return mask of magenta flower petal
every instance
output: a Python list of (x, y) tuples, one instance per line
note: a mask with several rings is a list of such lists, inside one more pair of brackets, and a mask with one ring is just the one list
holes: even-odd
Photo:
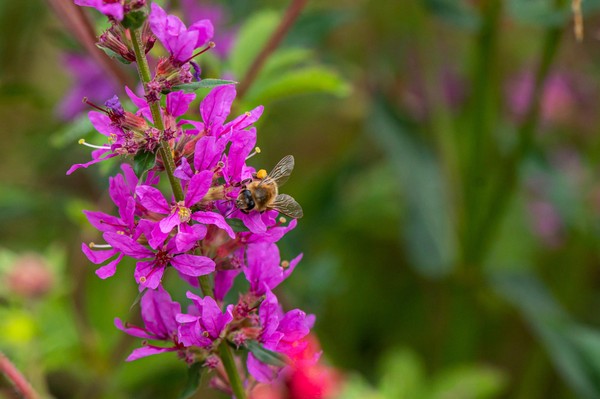
[(196, 97), (196, 93), (186, 93), (182, 91), (178, 91), (167, 94), (166, 99), (166, 109), (169, 114), (175, 117), (183, 116), (187, 111), (191, 103)]
[(119, 154), (112, 153), (110, 149), (99, 149), (92, 152), (92, 161), (86, 163), (80, 164), (74, 164), (66, 173), (66, 175), (70, 175), (76, 170), (82, 168), (86, 168), (92, 165), (100, 162), (117, 156)]
[(220, 301), (223, 301), (225, 297), (233, 285), (234, 280), (237, 275), (241, 272), (241, 269), (235, 269), (231, 270), (217, 270), (215, 275), (214, 284), (214, 290), (215, 298)]
[(198, 32), (197, 41), (196, 39), (195, 48), (197, 48), (206, 45), (209, 41), (214, 35), (214, 29), (213, 25), (211, 21), (207, 19), (203, 19), (194, 23), (190, 26), (188, 30), (189, 32), (194, 31)]
[(162, 193), (157, 189), (153, 187), (145, 185), (141, 185), (136, 188), (136, 193), (139, 198), (140, 204), (150, 211), (165, 214), (169, 214), (171, 210), (170, 206), (165, 199)]
[(95, 264), (100, 264), (104, 262), (110, 258), (118, 253), (118, 251), (114, 249), (102, 250), (92, 250), (88, 245), (83, 242), (81, 247), (82, 251), (91, 262)]
[(193, 176), (189, 183), (185, 197), (185, 206), (189, 208), (201, 201), (208, 191), (212, 183), (213, 171), (205, 170)]
[(206, 224), (210, 224), (215, 225), (221, 229), (225, 230), (230, 237), (230, 238), (235, 239), (235, 234), (233, 230), (229, 224), (228, 224), (223, 216), (217, 213), (213, 212), (199, 211), (192, 214), (192, 218), (200, 223)]
[(116, 20), (122, 21), (124, 16), (124, 10), (122, 2), (110, 3), (105, 3), (104, 0), (75, 0), (75, 4), (81, 6), (93, 7), (105, 15), (112, 17)]
[(273, 367), (261, 362), (257, 359), (256, 359), (252, 353), (249, 353), (247, 360), (247, 368), (249, 373), (258, 381), (262, 383), (269, 383), (277, 377), (277, 371)]
[(200, 108), (200, 112), (205, 125), (206, 135), (215, 135), (221, 132), (219, 131), (230, 112), (232, 104), (236, 95), (236, 91), (234, 85), (226, 85), (222, 86), (219, 86), (211, 90), (211, 91), (201, 103)]
[(116, 328), (132, 336), (144, 339), (153, 339), (157, 338), (150, 334), (145, 330), (139, 327), (135, 326), (128, 326), (127, 328), (119, 318), (114, 318), (114, 324)]
[(145, 288), (155, 289), (159, 286), (163, 276), (165, 268), (164, 267), (156, 266), (154, 261), (149, 261), (145, 262), (138, 262), (135, 269), (134, 273), (134, 277), (136, 281), (139, 285), (141, 290)]
[(210, 258), (203, 256), (183, 254), (184, 255), (177, 255), (171, 259), (171, 265), (176, 269), (182, 273), (189, 276), (200, 276), (208, 274), (215, 270), (215, 262)]
[(160, 286), (155, 290), (148, 290), (141, 299), (141, 303), (142, 315), (146, 329), (157, 337), (163, 339), (168, 339), (178, 328), (175, 318), (177, 314), (181, 313), (181, 307), (179, 303), (172, 301), (171, 297), (168, 292)]
[(174, 227), (179, 225), (180, 223), (181, 225), (181, 220), (179, 215), (178, 212), (174, 212), (164, 218), (159, 222), (159, 226), (162, 233), (169, 233)]
[(132, 90), (125, 86), (126, 93), (131, 100), (138, 108), (137, 114), (141, 114), (143, 116), (151, 122), (153, 122), (153, 120), (150, 108), (146, 100), (142, 97), (137, 96)]
[(178, 348), (167, 348), (152, 346), (148, 345), (134, 350), (132, 352), (126, 359), (126, 361), (133, 361), (145, 357), (157, 354), (168, 352), (176, 351)]
[(153, 257), (154, 253), (150, 250), (137, 242), (131, 238), (123, 235), (110, 232), (103, 233), (103, 238), (113, 247), (124, 253), (126, 255), (139, 259)]
[(99, 278), (104, 279), (105, 279), (112, 276), (116, 273), (116, 268), (117, 264), (121, 261), (124, 256), (123, 254), (119, 254), (119, 256), (115, 259), (104, 266), (101, 267), (96, 270), (95, 273)]

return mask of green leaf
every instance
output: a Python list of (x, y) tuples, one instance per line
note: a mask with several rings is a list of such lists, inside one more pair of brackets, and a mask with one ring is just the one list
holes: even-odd
[(410, 127), (395, 114), (393, 108), (381, 98), (375, 105), (368, 119), (365, 127), (366, 133), (381, 149), (396, 174), (397, 183), (405, 196), (406, 206), (406, 221), (400, 225), (402, 237), (407, 248), (411, 263), (417, 271), (427, 276), (440, 277), (450, 272), (456, 253), (456, 238), (453, 232), (451, 214), (439, 164), (434, 155), (425, 144), (419, 141), (412, 132)]
[(445, 372), (435, 379), (430, 398), (435, 399), (452, 399), (456, 398), (465, 399), (489, 399), (497, 397), (506, 387), (506, 376), (498, 370), (483, 366), (463, 366)]
[(100, 45), (96, 44), (97, 47), (110, 57), (119, 61), (124, 64), (130, 64), (131, 62), (127, 60), (120, 55), (113, 51)]
[(202, 79), (202, 80), (195, 82), (173, 86), (172, 91), (182, 90), (186, 92), (194, 92), (200, 89), (208, 89), (224, 85), (238, 84), (238, 82), (230, 80), (214, 79)]
[(300, 48), (287, 48), (283, 49), (279, 49), (272, 54), (265, 63), (258, 77), (258, 80), (282, 74), (288, 69), (294, 67), (303, 62), (312, 61), (314, 57), (314, 52), (308, 49)]
[(153, 152), (139, 151), (134, 158), (134, 163), (133, 167), (134, 171), (138, 177), (141, 177), (144, 172), (150, 169), (154, 166), (156, 159), (156, 154)]
[(246, 98), (250, 102), (261, 104), (294, 95), (314, 93), (326, 93), (336, 95), (341, 97), (347, 95), (350, 91), (350, 87), (336, 72), (321, 66), (313, 66), (297, 69), (289, 72), (274, 79), (260, 79), (253, 86)]
[(462, 0), (425, 0), (424, 4), (429, 11), (449, 24), (462, 28), (470, 30), (475, 30), (481, 25), (481, 19), (472, 7), (468, 5), (466, 1)]
[(229, 218), (225, 220), (235, 232), (245, 232), (250, 230), (245, 226), (245, 225), (241, 219)]
[(280, 367), (284, 366), (287, 364), (284, 356), (276, 352), (274, 352), (265, 348), (259, 343), (253, 340), (248, 340), (246, 344), (247, 349), (260, 361), (264, 363)]
[(146, 19), (146, 15), (144, 11), (133, 11), (125, 14), (123, 21), (121, 22), (124, 27), (130, 29), (136, 29), (141, 27)]
[(558, 372), (581, 398), (600, 398), (599, 370), (590, 370), (590, 363), (585, 354), (585, 343), (582, 348), (582, 338), (573, 335), (575, 325), (568, 314), (562, 309), (539, 279), (530, 273), (503, 272), (494, 274), (492, 281), (495, 289), (507, 300), (520, 310), (534, 332), (539, 338), (548, 352)]
[(200, 384), (201, 378), (202, 373), (204, 369), (202, 363), (196, 362), (190, 366), (188, 370), (188, 374), (186, 384), (178, 399), (186, 399), (191, 397), (197, 390)]
[(237, 40), (230, 54), (230, 68), (234, 76), (241, 80), (245, 75), (247, 70), (264, 46), (275, 30), (279, 22), (280, 18), (279, 14), (274, 11), (262, 11), (250, 16), (245, 24), (241, 27), (237, 36)]
[(82, 138), (90, 134), (94, 129), (86, 113), (77, 117), (76, 119), (59, 130), (50, 137), (51, 144), (57, 147), (61, 148)]
[(379, 392), (386, 398), (405, 399), (424, 398), (424, 387), (426, 386), (425, 375), (425, 371), (422, 360), (412, 351), (405, 348), (400, 350), (396, 350), (388, 354), (379, 368), (380, 372)]

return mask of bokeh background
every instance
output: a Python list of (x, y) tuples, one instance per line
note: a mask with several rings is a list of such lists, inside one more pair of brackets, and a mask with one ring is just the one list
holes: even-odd
[[(310, 1), (268, 64), (236, 106), (240, 112), (262, 103), (267, 108), (258, 126), (260, 153), (251, 163), (268, 169), (289, 152), (296, 157), (296, 170), (284, 189), (301, 203), (306, 215), (281, 244), (283, 255), (305, 254), (300, 266), (279, 290), (287, 308), (299, 307), (317, 315), (315, 331), (323, 349), (323, 360), (344, 376), (340, 398), (519, 398), (600, 398), (600, 129), (600, 0), (583, 1), (585, 38), (577, 42), (569, 0), (331, 0)], [(108, 75), (94, 63), (65, 23), (43, 0), (0, 1), (0, 348), (20, 367), (39, 391), (58, 398), (142, 398), (177, 397), (186, 381), (185, 365), (168, 354), (126, 363), (122, 361), (137, 344), (112, 326), (114, 317), (135, 320), (136, 285), (124, 265), (113, 278), (101, 282), (80, 250), (81, 243), (98, 239), (80, 211), (84, 209), (111, 211), (106, 177), (118, 169), (117, 163), (64, 175), (71, 164), (87, 161), (90, 152), (76, 143), (80, 137), (95, 142), (80, 99), (86, 95), (98, 102), (122, 90), (124, 80), (135, 81), (133, 71), (114, 63), (120, 74)], [(201, 15), (216, 18), (218, 50), (201, 59), (204, 76), (240, 78), (274, 29), (288, 2), (264, 0), (183, 1), (170, 2), (184, 16)], [(85, 10), (98, 33), (106, 26), (94, 11)], [(0, 379), (1, 396), (12, 398), (7, 382)], [(205, 389), (195, 397), (224, 397)]]

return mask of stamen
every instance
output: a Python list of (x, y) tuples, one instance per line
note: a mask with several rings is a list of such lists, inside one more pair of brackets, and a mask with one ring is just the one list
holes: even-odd
[(187, 60), (183, 61), (183, 65), (184, 64), (190, 61), (196, 57), (213, 48), (216, 47), (216, 44), (212, 41), (208, 43), (207, 47), (206, 47), (197, 53), (193, 55), (189, 58)]
[(141, 276), (139, 280), (140, 282), (141, 283), (145, 283), (146, 281), (146, 277), (142, 276), (142, 278)]
[(285, 260), (281, 262), (281, 267), (285, 269), (287, 269), (290, 265), (289, 261)]
[(254, 151), (246, 157), (246, 160), (250, 159), (252, 157), (257, 154), (261, 153), (261, 151), (260, 147), (256, 146), (258, 147), (255, 147)]
[(287, 221), (285, 217), (280, 217), (279, 220), (280, 223), (283, 224), (287, 222), (285, 221)]
[(96, 244), (93, 242), (91, 242), (88, 244), (89, 248), (99, 248), (112, 249), (112, 246), (108, 244)]
[(104, 109), (89, 101), (87, 97), (82, 98), (82, 102), (106, 114), (109, 114), (108, 110)]
[(85, 139), (81, 138), (82, 139), (78, 140), (78, 144), (84, 145), (91, 148), (100, 149), (106, 149), (110, 150), (112, 148), (109, 146), (103, 146), (93, 145), (86, 142)]

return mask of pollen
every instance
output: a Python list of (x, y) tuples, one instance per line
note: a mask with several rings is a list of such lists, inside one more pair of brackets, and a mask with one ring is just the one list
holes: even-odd
[(265, 169), (261, 169), (256, 173), (256, 177), (260, 179), (262, 179), (266, 178), (267, 174), (267, 171)]

